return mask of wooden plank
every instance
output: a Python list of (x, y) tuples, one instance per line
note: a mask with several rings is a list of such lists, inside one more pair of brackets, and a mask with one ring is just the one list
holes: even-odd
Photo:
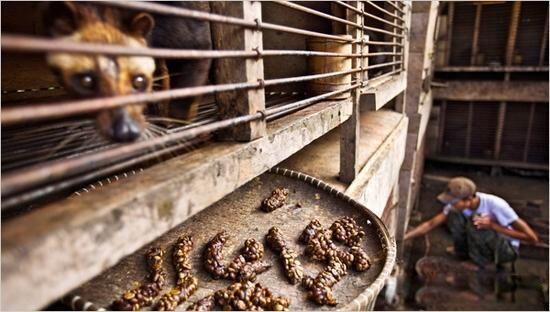
[(420, 113), (421, 117), (420, 126), (418, 133), (418, 138), (416, 150), (420, 148), (421, 143), (424, 139), (427, 130), (431, 112), (433, 104), (433, 100), (432, 93), (431, 90), (426, 96), (421, 106)]
[(462, 80), (458, 81), (447, 81), (447, 88), (436, 88), (433, 90), (434, 94), (434, 99), (441, 100), (468, 101), (492, 101), (523, 102), (548, 102), (548, 81), (475, 81)]
[[(265, 101), (264, 88), (229, 92), (216, 93), (216, 99), (220, 117), (223, 119), (250, 114), (265, 110)], [(262, 30), (252, 29), (217, 23), (211, 23), (214, 47), (219, 50), (243, 50), (247, 51), (262, 50)], [(256, 82), (264, 79), (263, 58), (249, 58), (245, 59), (237, 58), (226, 58), (215, 61), (216, 84), (244, 82)], [(213, 13), (242, 18), (246, 21), (261, 21), (261, 1), (238, 1), (232, 2), (214, 1), (210, 3)], [(250, 141), (266, 135), (265, 120), (257, 120), (219, 133), (221, 139), (234, 139), (238, 141)]]
[(539, 60), (538, 65), (541, 66), (544, 64), (545, 56), (546, 49), (548, 44), (548, 31), (549, 23), (548, 10), (547, 12), (545, 22), (545, 26), (541, 40), (541, 43), (539, 55)]
[(322, 102), (268, 124), (266, 136), (248, 143), (218, 142), (164, 162), (102, 190), (51, 204), (12, 220), (3, 221), (1, 230), (2, 272), (2, 310), (32, 310), (39, 309), (96, 275), (196, 213), (202, 210), (339, 125), (351, 116), (351, 100), (338, 101)]
[(406, 72), (401, 72), (400, 74), (392, 77), (382, 84), (367, 87), (361, 92), (363, 93), (360, 99), (362, 108), (368, 110), (378, 110), (383, 107), (391, 100), (404, 91), (407, 86), (407, 81)]
[(435, 155), (427, 155), (426, 157), (428, 160), (444, 162), (471, 165), (477, 165), (496, 166), (513, 168), (524, 169), (537, 170), (541, 170), (548, 171), (549, 167), (548, 164), (544, 164), (530, 163), (510, 161), (496, 160), (486, 159), (468, 158), (447, 156)]
[(402, 117), (397, 125), (393, 128), (391, 132), (377, 149), (370, 157), (359, 173), (357, 177), (350, 185), (345, 193), (350, 196), (358, 200), (365, 205), (378, 216), (382, 215), (388, 198), (391, 192), (392, 187), (398, 180), (401, 165), (405, 155), (405, 149), (408, 121), (406, 117)]
[(547, 72), (550, 68), (547, 66), (444, 66), (442, 67), (437, 67), (436, 70), (438, 72)]
[[(358, 163), (360, 126), (359, 116), (360, 112), (360, 87), (351, 91), (351, 99), (353, 107), (351, 117), (341, 125), (340, 136), (340, 168), (339, 177), (342, 182), (347, 183), (351, 183), (355, 178), (360, 168)], [(363, 25), (363, 16), (351, 10), (347, 10), (347, 20), (351, 21), (357, 24)], [(347, 33), (357, 40), (362, 37), (363, 31), (354, 27), (348, 27)], [(362, 43), (357, 43), (352, 45), (352, 53), (361, 53), (362, 47)], [(352, 68), (358, 68), (363, 59), (358, 58), (352, 58)], [(352, 74), (352, 81), (361, 81), (362, 77), (362, 72), (357, 72)], [(363, 7), (363, 2), (355, 2), (350, 4), (361, 11)]]
[(482, 5), (478, 4), (476, 6), (476, 12), (474, 26), (472, 41), (472, 46), (470, 64), (472, 65), (476, 65), (476, 59), (478, 52), (478, 44), (480, 28), (480, 24), (482, 9)]

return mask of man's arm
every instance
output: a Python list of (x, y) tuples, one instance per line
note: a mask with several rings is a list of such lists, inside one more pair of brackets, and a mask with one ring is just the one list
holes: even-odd
[(442, 212), (441, 212), (429, 220), (422, 223), (420, 225), (406, 233), (404, 237), (404, 240), (406, 240), (417, 237), (423, 235), (427, 233), (444, 222), (447, 219), (447, 215)]
[(474, 224), (477, 229), (490, 229), (507, 236), (525, 241), (534, 243), (538, 242), (538, 237), (535, 233), (526, 222), (519, 218), (512, 222), (512, 229), (504, 227), (497, 223), (491, 221), (489, 217), (479, 217), (474, 220)]

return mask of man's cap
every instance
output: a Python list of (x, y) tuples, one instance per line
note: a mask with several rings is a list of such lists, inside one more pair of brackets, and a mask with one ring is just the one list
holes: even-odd
[(476, 186), (473, 181), (465, 177), (456, 177), (451, 179), (448, 183), (446, 190), (437, 196), (438, 200), (445, 204), (451, 203), (455, 201), (469, 197), (475, 194), (476, 190)]

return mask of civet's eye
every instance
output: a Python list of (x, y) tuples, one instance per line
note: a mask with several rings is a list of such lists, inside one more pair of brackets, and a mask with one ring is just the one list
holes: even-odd
[(85, 73), (81, 73), (75, 74), (72, 78), (72, 82), (77, 91), (78, 91), (82, 93), (87, 93), (95, 90), (96, 89), (97, 81), (96, 76), (92, 73), (87, 73), (89, 72)]
[(132, 85), (135, 90), (140, 91), (144, 91), (146, 90), (148, 86), (148, 82), (146, 77), (145, 76), (140, 74), (141, 75), (135, 75), (132, 79)]

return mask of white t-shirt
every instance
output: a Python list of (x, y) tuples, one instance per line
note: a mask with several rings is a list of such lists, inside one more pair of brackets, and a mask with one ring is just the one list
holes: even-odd
[[(474, 211), (465, 208), (462, 212), (466, 217), (470, 217), (474, 212), (483, 216), (488, 215), (493, 222), (497, 222), (502, 226), (512, 229), (511, 223), (519, 218), (515, 211), (511, 208), (507, 202), (501, 198), (494, 195), (477, 192), (476, 194), (480, 199), (479, 207)], [(513, 247), (518, 248), (520, 244), (520, 240), (506, 236)], [(452, 208), (450, 204), (444, 206), (443, 212), (446, 216)]]

